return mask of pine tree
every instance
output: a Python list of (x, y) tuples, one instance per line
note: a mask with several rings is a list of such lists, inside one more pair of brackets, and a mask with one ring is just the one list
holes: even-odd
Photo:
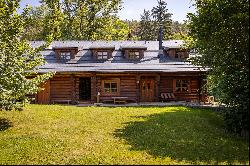
[(142, 15), (141, 14), (140, 26), (139, 37), (140, 35), (140, 40), (156, 40), (157, 38), (157, 34), (154, 26), (154, 22), (151, 17), (151, 12), (146, 10), (145, 9)]
[[(156, 26), (160, 36), (161, 34), (162, 32), (163, 38), (164, 39), (166, 40), (169, 39), (171, 31), (171, 25), (172, 21), (171, 18), (172, 14), (170, 13), (168, 13), (167, 4), (164, 0), (159, 0), (158, 2), (158, 6), (154, 7), (153, 8), (151, 12), (152, 12), (152, 15), (155, 20), (155, 26)], [(161, 29), (162, 27), (162, 31), (161, 33)], [(159, 36), (158, 39), (159, 41)]]

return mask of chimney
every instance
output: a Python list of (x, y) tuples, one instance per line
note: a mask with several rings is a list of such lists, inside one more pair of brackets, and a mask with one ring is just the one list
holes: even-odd
[(163, 42), (162, 43), (163, 38), (162, 25), (160, 25), (159, 30), (159, 50), (162, 50), (163, 48), (162, 44)]
[(162, 47), (163, 41), (163, 36), (162, 27), (162, 23), (160, 23), (159, 32), (159, 52), (158, 57), (160, 57), (160, 55), (163, 55), (163, 45)]
[(163, 10), (162, 1), (160, 1), (162, 0), (158, 1), (160, 13), (159, 18), (159, 37), (158, 35), (159, 41), (159, 53), (158, 57), (161, 55), (163, 55), (163, 47), (162, 45), (163, 41), (162, 43), (163, 37), (163, 26), (162, 21), (163, 17), (162, 19), (162, 14)]

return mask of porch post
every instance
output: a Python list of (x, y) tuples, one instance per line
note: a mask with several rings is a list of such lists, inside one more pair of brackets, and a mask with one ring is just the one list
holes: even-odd
[(97, 92), (97, 86), (96, 79), (96, 75), (94, 74), (91, 78), (91, 102), (95, 103), (96, 102)]
[(73, 104), (76, 104), (76, 80), (74, 75), (73, 74), (71, 75), (72, 87), (71, 85), (72, 89), (72, 94), (71, 99)]
[(160, 75), (158, 75), (156, 76), (155, 87), (155, 101), (158, 102), (159, 101), (160, 91)]
[(136, 100), (138, 104), (140, 101), (140, 76), (138, 73), (136, 76)]

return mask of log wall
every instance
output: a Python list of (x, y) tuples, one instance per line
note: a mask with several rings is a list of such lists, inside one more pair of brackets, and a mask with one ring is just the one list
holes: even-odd
[[(160, 84), (160, 93), (165, 93), (170, 92), (174, 93), (175, 96), (177, 101), (199, 101), (200, 99), (200, 79), (197, 75), (197, 77), (193, 76), (175, 76), (161, 75)], [(190, 81), (190, 88), (189, 86), (190, 91), (185, 93), (186, 92), (174, 92), (174, 79), (178, 79), (182, 80), (185, 79)]]
[[(132, 74), (101, 74), (87, 73), (75, 74), (71, 73), (71, 74), (56, 75), (50, 79), (50, 100), (53, 104), (53, 100), (70, 100), (74, 103), (79, 102), (79, 79), (82, 77), (86, 77), (91, 78), (91, 100), (87, 102), (96, 103), (97, 93), (99, 90), (101, 93), (100, 100), (101, 102), (105, 100), (112, 100), (112, 96), (105, 95), (101, 91), (102, 89), (102, 80), (108, 80), (114, 78), (120, 79), (120, 92), (119, 96), (127, 97), (133, 102), (140, 102), (140, 89), (139, 82), (144, 79), (151, 79), (155, 80), (155, 101), (159, 101), (160, 93), (173, 92), (175, 95), (177, 101), (196, 101), (203, 100), (204, 97), (200, 94), (201, 90), (201, 76), (197, 75), (176, 75), (175, 73), (169, 74), (157, 74), (151, 77), (144, 77), (143, 75), (130, 73)], [(189, 93), (174, 92), (174, 85), (174, 79), (186, 79), (190, 80), (190, 89)]]
[(102, 81), (104, 80), (108, 80), (114, 78), (119, 78), (120, 80), (120, 92), (119, 96), (126, 97), (127, 97), (132, 101), (136, 102), (137, 98), (136, 87), (137, 87), (136, 82), (136, 75), (128, 76), (120, 76), (116, 75), (118, 76), (111, 76), (113, 77), (107, 76), (98, 76), (96, 77), (96, 81), (97, 91), (100, 91), (101, 93), (100, 100), (103, 101), (108, 100), (112, 100), (112, 96), (105, 95), (102, 91)]
[(65, 75), (67, 76), (56, 76), (51, 79), (50, 83), (51, 87), (50, 86), (51, 93), (50, 91), (51, 97), (51, 102), (53, 102), (53, 100), (72, 100), (72, 96), (73, 96), (72, 90), (74, 89), (74, 83), (71, 76), (69, 75)]

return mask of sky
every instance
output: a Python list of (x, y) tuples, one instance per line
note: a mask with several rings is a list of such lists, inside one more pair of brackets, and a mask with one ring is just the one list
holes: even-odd
[[(140, 20), (140, 16), (143, 12), (144, 9), (149, 10), (150, 10), (155, 6), (157, 6), (157, 0), (123, 0), (123, 8), (120, 12), (119, 10), (118, 16), (123, 20)], [(192, 5), (193, 0), (166, 0), (168, 8), (168, 12), (173, 14), (172, 17), (172, 21), (177, 21), (183, 23), (183, 19), (184, 20), (188, 19), (186, 17), (187, 13), (194, 13), (195, 9)], [(32, 6), (38, 6), (39, 4), (39, 0), (21, 0), (21, 8), (22, 8), (27, 4), (31, 5)]]

